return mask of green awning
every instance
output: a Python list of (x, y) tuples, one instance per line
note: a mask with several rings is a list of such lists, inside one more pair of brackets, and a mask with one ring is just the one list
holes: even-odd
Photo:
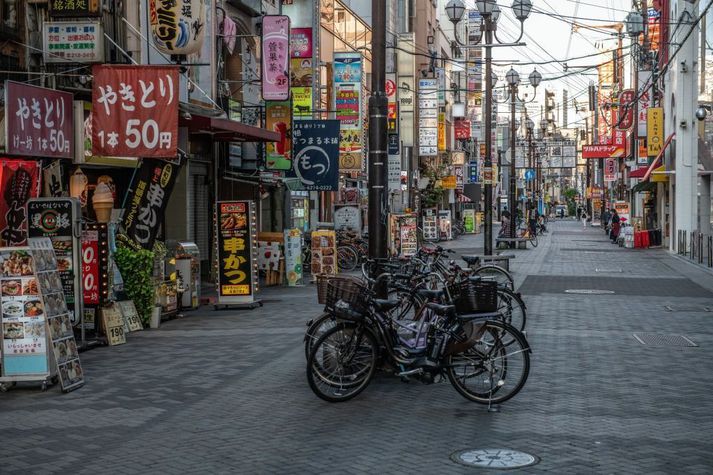
[(649, 181), (645, 181), (647, 182), (641, 182), (632, 187), (631, 191), (635, 193), (644, 192), (652, 192), (656, 190), (657, 188), (657, 184)]

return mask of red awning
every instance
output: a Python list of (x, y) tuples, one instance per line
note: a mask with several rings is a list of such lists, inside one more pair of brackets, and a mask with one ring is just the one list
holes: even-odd
[(281, 137), (279, 132), (275, 132), (257, 127), (251, 126), (235, 121), (223, 118), (210, 117), (196, 114), (180, 115), (179, 127), (189, 127), (189, 134), (199, 134), (210, 135), (214, 141), (243, 142), (275, 142), (280, 141)]
[(648, 180), (653, 170), (659, 166), (666, 149), (672, 140), (675, 136), (675, 132), (669, 135), (659, 153), (649, 166), (644, 175), (642, 181)]
[(629, 178), (643, 178), (648, 170), (648, 166), (646, 167), (641, 167), (629, 173)]

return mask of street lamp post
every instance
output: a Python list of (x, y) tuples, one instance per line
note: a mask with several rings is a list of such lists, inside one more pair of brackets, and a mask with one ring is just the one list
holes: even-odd
[[(511, 119), (510, 148), (511, 153), (510, 162), (509, 210), (511, 214), (510, 229), (510, 236), (515, 237), (516, 226), (515, 211), (517, 204), (517, 192), (516, 161), (516, 138), (515, 136), (517, 128), (516, 123), (516, 101), (526, 102), (518, 96), (518, 87), (520, 79), (519, 74), (512, 68), (506, 75), (506, 81), (509, 87), (509, 92)], [(535, 69), (529, 76), (530, 85), (536, 90), (542, 79), (541, 74)], [(527, 102), (531, 102), (535, 100), (536, 96), (534, 93), (533, 98)]]
[[(484, 169), (490, 171), (490, 177), (484, 182), (484, 255), (493, 255), (493, 241), (492, 230), (493, 226), (492, 165), (492, 89), (493, 85), (492, 70), (492, 47), (497, 45), (506, 46), (519, 46), (524, 32), (524, 22), (529, 16), (532, 5), (531, 0), (514, 0), (512, 7), (513, 14), (520, 23), (520, 34), (517, 40), (512, 43), (501, 42), (497, 35), (497, 22), (501, 11), (496, 0), (476, 0), (476, 6), (483, 20), (480, 37), (476, 43), (485, 48), (485, 91), (484, 118), (485, 146)], [(462, 0), (450, 0), (445, 8), (450, 21), (454, 24), (454, 34), (456, 42), (463, 47), (469, 48), (458, 39), (456, 24), (461, 21), (465, 8)], [(485, 42), (480, 44), (485, 34)]]
[[(529, 117), (526, 121), (526, 129), (528, 144), (528, 169), (534, 171), (534, 152), (532, 143), (532, 139), (534, 128), (534, 123)], [(535, 178), (529, 180), (527, 187), (528, 191), (528, 206), (524, 215), (527, 220), (534, 200)]]
[[(371, 95), (369, 99), (369, 117), (368, 204), (369, 257), (373, 259), (383, 259), (387, 257), (386, 208), (386, 192), (387, 174), (386, 163), (387, 153), (386, 149), (387, 141), (387, 98), (385, 92), (385, 80), (386, 46), (385, 38), (386, 24), (386, 0), (372, 0), (372, 74)], [(385, 288), (376, 290), (381, 294), (385, 294)]]

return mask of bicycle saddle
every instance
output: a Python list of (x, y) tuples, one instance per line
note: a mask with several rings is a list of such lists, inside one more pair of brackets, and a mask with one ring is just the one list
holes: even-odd
[(461, 258), (469, 265), (474, 265), (480, 263), (481, 259), (480, 256), (468, 255), (462, 255)]
[(418, 289), (417, 294), (425, 298), (430, 299), (432, 300), (441, 298), (445, 293), (444, 290), (442, 290)]
[(388, 311), (400, 305), (401, 301), (397, 299), (389, 300), (391, 299), (373, 299), (374, 307), (379, 311)]
[(444, 316), (450, 316), (455, 315), (455, 305), (442, 305), (432, 302), (426, 304), (426, 307), (434, 311), (437, 315)]

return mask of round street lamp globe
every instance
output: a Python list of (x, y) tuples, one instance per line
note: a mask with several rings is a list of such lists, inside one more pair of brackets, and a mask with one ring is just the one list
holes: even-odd
[(532, 73), (529, 76), (529, 80), (531, 85), (536, 88), (538, 87), (542, 80), (542, 76), (535, 68)]
[(496, 4), (496, 0), (476, 0), (476, 5), (477, 9), (482, 16), (486, 16), (491, 15)]
[(514, 0), (512, 7), (515, 17), (521, 22), (528, 18), (531, 11), (532, 5), (531, 0)]
[(519, 82), (519, 74), (515, 70), (511, 68), (507, 73), (506, 75), (506, 79), (507, 83), (511, 86), (516, 86)]
[(501, 11), (499, 6), (496, 2), (495, 5), (494, 5), (491, 17), (493, 22), (496, 23), (498, 21)]
[(450, 0), (445, 7), (446, 12), (450, 21), (454, 23), (458, 23), (462, 18), (465, 10), (465, 6), (461, 0)]

